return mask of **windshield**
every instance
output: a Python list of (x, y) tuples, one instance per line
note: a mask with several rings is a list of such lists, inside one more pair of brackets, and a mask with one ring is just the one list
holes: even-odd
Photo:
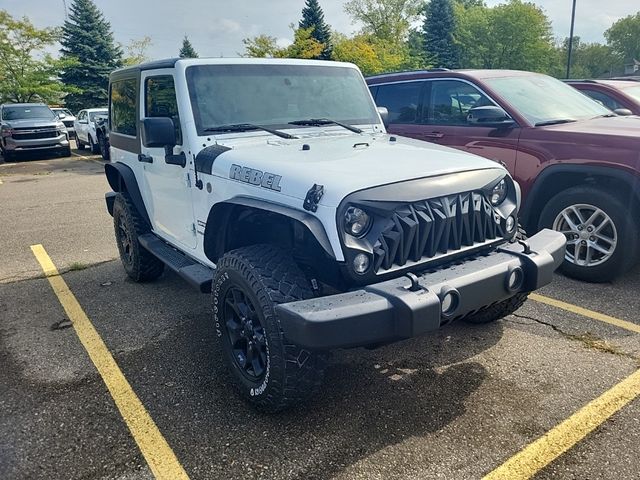
[(532, 124), (562, 120), (578, 120), (591, 118), (612, 113), (609, 110), (573, 88), (554, 78), (538, 74), (518, 76), (491, 78), (485, 80), (493, 89)]
[(624, 89), (624, 92), (639, 102), (640, 102), (640, 85), (636, 86), (629, 87)]
[(95, 122), (95, 120), (99, 117), (107, 115), (108, 111), (108, 110), (104, 109), (106, 110), (100, 111), (90, 112), (89, 115), (89, 119), (91, 122)]
[(3, 120), (40, 119), (54, 119), (55, 116), (48, 106), (35, 106), (5, 106), (2, 111), (2, 116)]
[(276, 128), (293, 128), (288, 122), (311, 119), (325, 118), (353, 125), (378, 123), (377, 113), (367, 88), (358, 71), (352, 68), (312, 65), (294, 65), (272, 64), (246, 65), (206, 65), (188, 67), (187, 79), (198, 135), (205, 135), (205, 130), (225, 125), (240, 124), (254, 124)]
[(57, 115), (61, 114), (65, 114), (67, 116), (73, 116), (71, 112), (67, 109), (63, 108), (52, 108), (51, 110)]

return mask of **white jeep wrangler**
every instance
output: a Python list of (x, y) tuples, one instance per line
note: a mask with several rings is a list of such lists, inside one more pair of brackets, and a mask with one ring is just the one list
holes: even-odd
[(112, 191), (105, 197), (114, 221), (117, 244), (126, 273), (135, 281), (156, 280), (167, 266), (203, 292), (212, 292), (213, 319), (224, 357), (241, 392), (260, 409), (275, 412), (308, 398), (320, 384), (329, 349), (381, 345), (426, 333), (458, 319), (479, 323), (494, 321), (521, 307), (529, 292), (547, 284), (564, 257), (565, 235), (546, 229), (526, 241), (518, 226), (519, 188), (502, 166), (486, 159), (429, 143), (388, 135), (384, 125), (385, 109), (377, 110), (359, 70), (354, 65), (334, 62), (260, 59), (183, 59), (154, 62), (115, 71), (111, 76), (109, 114), (111, 161), (105, 169)]

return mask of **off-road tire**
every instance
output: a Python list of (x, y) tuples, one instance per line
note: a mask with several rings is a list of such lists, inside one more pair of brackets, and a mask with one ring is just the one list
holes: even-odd
[(109, 145), (108, 147), (107, 141), (104, 135), (100, 134), (99, 136), (98, 134), (98, 141), (100, 153), (103, 159), (104, 160), (108, 161), (110, 158)]
[[(254, 245), (227, 252), (218, 262), (212, 288), (213, 318), (225, 361), (235, 384), (242, 396), (259, 410), (267, 412), (277, 412), (302, 403), (315, 393), (322, 381), (326, 364), (326, 354), (307, 350), (289, 341), (284, 334), (274, 308), (279, 304), (313, 297), (308, 281), (289, 255), (279, 248), (271, 245)], [(226, 296), (232, 287), (241, 291), (251, 303), (262, 328), (266, 339), (266, 368), (261, 378), (250, 379), (234, 358), (231, 338), (227, 326)]]
[[(463, 318), (463, 321), (473, 324), (484, 324), (493, 322), (513, 313), (517, 310), (524, 304), (528, 297), (529, 293), (518, 293), (512, 297), (479, 310), (478, 312), (471, 314)], [(525, 230), (519, 225), (515, 240), (526, 240), (527, 236)]]
[(93, 154), (99, 154), (100, 152), (100, 147), (98, 143), (94, 142), (91, 136), (90, 135), (88, 136), (90, 152)]
[[(113, 210), (114, 229), (118, 248), (123, 266), (128, 276), (136, 282), (141, 282), (153, 280), (159, 277), (164, 269), (164, 263), (158, 259), (140, 245), (138, 237), (150, 231), (126, 192), (120, 192), (115, 198)], [(128, 239), (123, 238), (128, 234)]]
[(552, 228), (555, 219), (561, 211), (572, 205), (585, 204), (594, 206), (604, 211), (614, 224), (617, 231), (617, 244), (614, 251), (606, 261), (597, 265), (587, 266), (580, 266), (565, 260), (560, 268), (563, 273), (570, 277), (585, 281), (596, 283), (608, 282), (613, 280), (631, 268), (637, 263), (639, 251), (638, 237), (640, 236), (640, 226), (636, 218), (637, 212), (634, 205), (630, 205), (618, 198), (615, 193), (603, 189), (590, 186), (576, 186), (563, 191), (551, 198), (542, 210), (539, 221), (539, 228)]

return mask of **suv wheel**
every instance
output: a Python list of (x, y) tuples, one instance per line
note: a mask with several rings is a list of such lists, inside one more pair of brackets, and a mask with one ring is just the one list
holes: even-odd
[(275, 305), (313, 297), (308, 282), (291, 257), (279, 248), (268, 245), (256, 245), (238, 249), (225, 254), (218, 262), (212, 290), (213, 311), (216, 331), (221, 343), (223, 355), (236, 385), (244, 397), (261, 410), (271, 412), (283, 410), (304, 401), (317, 390), (323, 377), (326, 359), (324, 354), (307, 350), (288, 341), (284, 335), (274, 309)]
[(113, 216), (116, 241), (122, 263), (127, 274), (130, 278), (137, 282), (147, 281), (155, 279), (161, 275), (164, 269), (164, 264), (141, 246), (138, 240), (139, 236), (150, 231), (143, 220), (126, 192), (121, 192), (115, 198), (113, 210)]
[(577, 186), (559, 193), (549, 201), (542, 211), (539, 223), (539, 228), (550, 228), (564, 233), (567, 238), (567, 248), (564, 262), (561, 268), (564, 274), (578, 279), (593, 282), (602, 282), (611, 281), (634, 265), (637, 259), (640, 229), (637, 221), (632, 217), (633, 207), (624, 204), (611, 193), (588, 186)]
[(88, 138), (90, 150), (92, 154), (96, 154), (100, 153), (100, 147), (96, 142), (95, 144), (91, 136), (89, 134)]
[(109, 160), (110, 156), (109, 147), (108, 143), (104, 135), (103, 136), (102, 134), (98, 136), (98, 141), (100, 153), (103, 159), (105, 160)]

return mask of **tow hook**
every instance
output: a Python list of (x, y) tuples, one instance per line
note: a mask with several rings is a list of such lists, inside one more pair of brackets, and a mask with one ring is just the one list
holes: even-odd
[(322, 185), (314, 184), (307, 193), (303, 204), (303, 208), (308, 211), (317, 212), (317, 206), (322, 197), (324, 193), (324, 186)]

